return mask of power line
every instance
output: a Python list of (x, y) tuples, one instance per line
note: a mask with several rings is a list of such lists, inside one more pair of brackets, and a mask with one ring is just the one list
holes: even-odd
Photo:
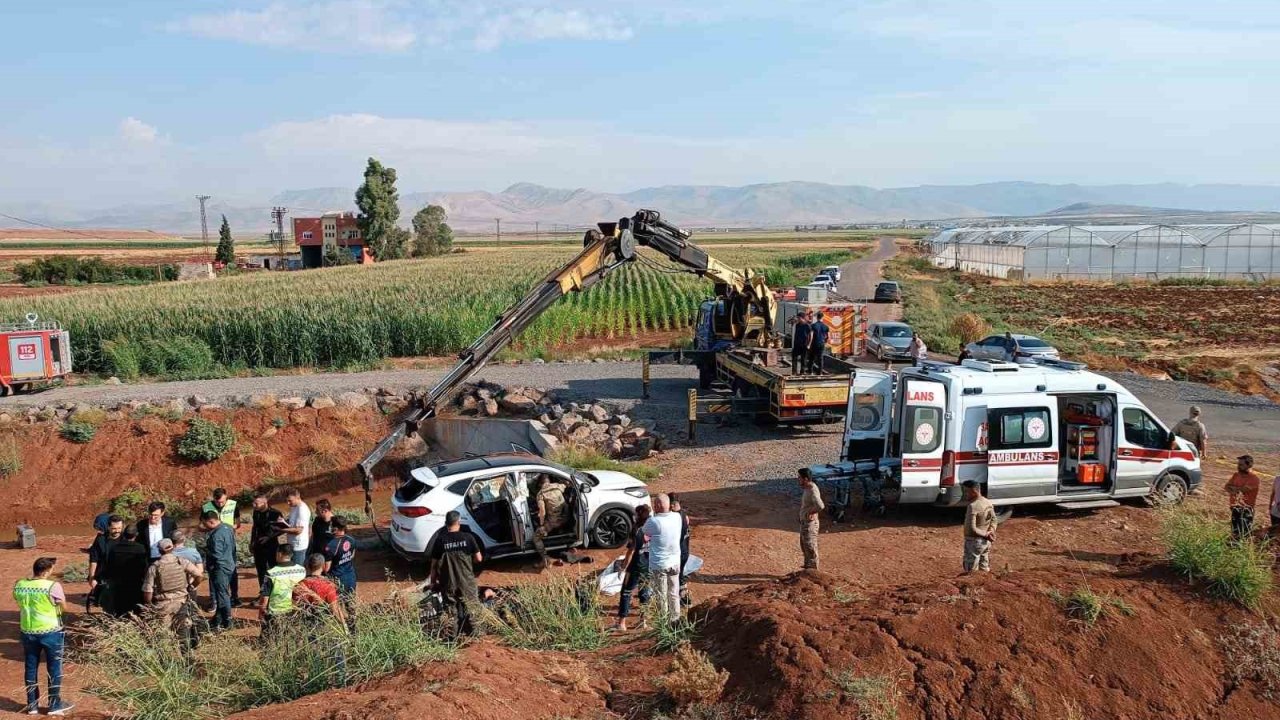
[[(118, 240), (90, 234), (66, 228), (59, 227), (11, 215), (4, 213), (0, 213), (0, 217), (30, 225), (60, 232), (76, 235), (90, 239), (111, 242), (118, 242)], [(162, 237), (166, 236), (149, 229), (144, 229), (144, 231)]]

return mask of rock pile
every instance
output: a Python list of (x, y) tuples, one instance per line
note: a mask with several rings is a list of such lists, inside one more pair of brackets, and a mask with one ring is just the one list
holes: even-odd
[(613, 458), (643, 459), (665, 448), (665, 438), (655, 431), (655, 423), (648, 420), (636, 420), (621, 412), (600, 403), (562, 402), (555, 392), (533, 387), (505, 387), (492, 383), (483, 382), (463, 388), (454, 402), (458, 414), (465, 416), (490, 417), (511, 417), (530, 420), (551, 446), (563, 443), (594, 449)]

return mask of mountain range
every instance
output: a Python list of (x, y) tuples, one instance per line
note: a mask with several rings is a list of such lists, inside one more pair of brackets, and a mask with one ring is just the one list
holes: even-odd
[[(415, 211), (428, 204), (444, 205), (456, 230), (489, 232), (500, 218), (504, 232), (550, 231), (587, 226), (599, 220), (619, 218), (642, 207), (656, 209), (673, 222), (692, 227), (756, 227), (937, 220), (957, 221), (965, 218), (1076, 215), (1087, 207), (1123, 209), (1123, 214), (1161, 214), (1161, 208), (1196, 208), (1178, 213), (1259, 213), (1280, 211), (1280, 186), (1212, 184), (1080, 185), (1015, 181), (967, 185), (929, 185), (884, 189), (794, 181), (733, 187), (681, 185), (646, 188), (624, 193), (605, 193), (582, 189), (561, 189), (520, 182), (502, 191), (412, 192), (401, 194), (401, 224), (407, 226)], [(141, 229), (188, 234), (199, 231), (199, 211), (194, 199), (171, 203), (134, 204), (98, 209), (75, 208), (50, 204), (0, 204), (0, 212), (53, 226), (70, 228)], [(271, 206), (287, 206), (292, 216), (313, 216), (329, 210), (354, 210), (354, 188), (323, 187), (280, 192), (262, 204), (221, 202), (215, 197), (208, 207), (210, 232), (214, 232), (224, 213), (237, 233), (265, 231), (271, 226)], [(0, 218), (0, 224), (22, 225)]]

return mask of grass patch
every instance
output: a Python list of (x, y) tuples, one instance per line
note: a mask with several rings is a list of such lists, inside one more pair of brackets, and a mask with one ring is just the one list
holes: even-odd
[(284, 702), (327, 689), (357, 684), (411, 665), (452, 659), (456, 648), (423, 631), (416, 606), (396, 601), (357, 603), (354, 633), (329, 617), (321, 616), (303, 633), (288, 632), (261, 640), (229, 633), (205, 637), (190, 662), (181, 656), (177, 639), (169, 628), (150, 621), (105, 619), (89, 627), (75, 660), (83, 665), (87, 691), (107, 701), (119, 714), (143, 720), (206, 720), (271, 703)]
[(1274, 560), (1269, 541), (1255, 542), (1250, 539), (1239, 542), (1233, 541), (1228, 523), (1205, 512), (1181, 506), (1161, 508), (1161, 534), (1172, 567), (1190, 580), (1204, 583), (1211, 594), (1240, 604), (1251, 609), (1257, 609), (1265, 595), (1272, 589), (1273, 579), (1271, 568)]
[(553, 450), (547, 458), (553, 461), (580, 470), (605, 470), (623, 472), (643, 481), (650, 481), (662, 474), (658, 468), (637, 462), (625, 462), (612, 459), (597, 450), (570, 444), (565, 444)]
[(91, 442), (97, 431), (97, 426), (89, 423), (68, 421), (64, 423), (61, 427), (59, 432), (62, 437), (68, 441), (81, 444), (85, 444)]
[(23, 467), (22, 461), (21, 448), (17, 442), (12, 436), (7, 436), (0, 444), (0, 477), (5, 478), (15, 476)]
[(897, 704), (902, 695), (897, 679), (890, 675), (884, 674), (860, 675), (848, 669), (836, 675), (828, 672), (829, 677), (848, 700), (857, 704), (857, 713), (853, 716), (860, 720), (897, 720), (898, 716)]
[(188, 429), (179, 442), (177, 450), (178, 455), (186, 459), (198, 462), (209, 462), (220, 457), (233, 447), (236, 441), (236, 433), (230, 422), (220, 424), (194, 417), (190, 422)]
[(141, 488), (130, 488), (110, 500), (108, 504), (109, 513), (123, 517), (126, 523), (132, 522), (134, 518), (142, 518), (146, 516), (146, 509), (150, 502), (155, 501), (164, 503), (166, 515), (176, 521), (184, 519), (190, 516), (190, 509), (174, 498), (163, 493), (151, 493)]
[(1270, 624), (1239, 624), (1230, 628), (1229, 632), (1220, 639), (1228, 660), (1228, 672), (1234, 682), (1251, 681), (1257, 683), (1262, 696), (1273, 700), (1280, 696), (1280, 631)]
[(645, 608), (646, 620), (651, 628), (650, 633), (654, 641), (655, 650), (660, 653), (669, 653), (678, 652), (680, 648), (693, 642), (697, 637), (699, 631), (697, 623), (685, 617), (672, 621), (668, 615), (659, 611), (657, 603), (650, 601)]
[(342, 518), (349, 526), (365, 524), (368, 520), (363, 510), (352, 508), (334, 508), (334, 518)]
[(512, 647), (531, 650), (588, 651), (604, 647), (610, 639), (601, 625), (601, 609), (593, 577), (583, 575), (578, 580), (561, 576), (548, 582), (527, 583), (510, 588), (510, 594), (497, 611), (485, 610), (480, 614), (486, 627)]
[(1132, 617), (1136, 612), (1124, 599), (1117, 596), (1098, 594), (1085, 584), (1072, 590), (1070, 594), (1064, 595), (1055, 589), (1046, 592), (1055, 602), (1061, 606), (1072, 620), (1088, 627), (1094, 626), (1103, 616), (1117, 614)]
[(88, 578), (88, 561), (79, 561), (68, 564), (61, 572), (60, 575), (61, 580), (67, 582), (72, 583), (87, 582)]

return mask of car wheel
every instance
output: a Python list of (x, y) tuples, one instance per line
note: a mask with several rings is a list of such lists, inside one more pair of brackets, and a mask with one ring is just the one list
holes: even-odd
[(591, 529), (592, 546), (609, 549), (618, 548), (625, 544), (633, 529), (634, 523), (632, 514), (625, 510), (618, 508), (610, 508), (599, 515)]
[(1188, 492), (1186, 481), (1180, 476), (1175, 473), (1166, 472), (1156, 479), (1152, 501), (1156, 505), (1178, 505), (1184, 501)]

